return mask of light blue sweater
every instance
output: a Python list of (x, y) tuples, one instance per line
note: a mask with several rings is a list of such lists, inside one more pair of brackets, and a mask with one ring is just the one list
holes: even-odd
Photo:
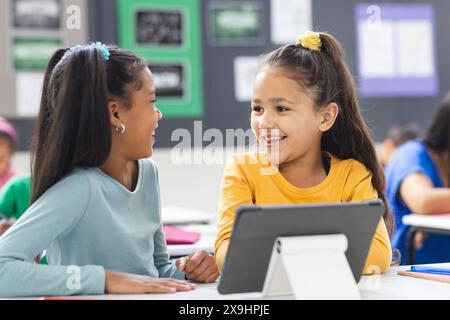
[[(137, 185), (135, 191), (131, 192), (98, 168), (76, 169), (56, 184), (34, 203), (12, 228), (0, 238), (0, 297), (105, 294), (105, 269), (155, 277), (184, 279), (184, 274), (178, 271), (174, 265), (170, 263), (163, 232), (160, 211), (160, 200), (157, 167), (151, 159), (139, 160), (139, 172)], [(33, 258), (45, 249), (49, 266), (33, 264)]]

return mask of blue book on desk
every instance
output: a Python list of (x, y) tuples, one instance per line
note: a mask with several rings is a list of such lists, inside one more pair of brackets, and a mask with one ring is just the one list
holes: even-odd
[(433, 267), (427, 266), (411, 266), (410, 272), (427, 273), (431, 274), (448, 275), (450, 276), (450, 269), (446, 268)]

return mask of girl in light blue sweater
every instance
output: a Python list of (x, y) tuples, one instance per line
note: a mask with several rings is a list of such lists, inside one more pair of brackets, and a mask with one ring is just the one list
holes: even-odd
[[(46, 72), (40, 110), (33, 145), (33, 179), (31, 206), (18, 222), (0, 238), (0, 297), (103, 294), (108, 293), (149, 293), (193, 290), (195, 286), (184, 281), (213, 282), (218, 278), (219, 272), (213, 257), (202, 251), (180, 260), (174, 266), (169, 260), (161, 221), (158, 172), (154, 162), (150, 160), (155, 131), (162, 116), (157, 108), (154, 79), (145, 62), (129, 51), (96, 43), (57, 51), (51, 59)], [(45, 249), (49, 266), (35, 264), (32, 260)]]

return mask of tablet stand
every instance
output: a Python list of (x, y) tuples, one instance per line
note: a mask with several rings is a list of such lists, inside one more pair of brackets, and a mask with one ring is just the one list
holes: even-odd
[(322, 300), (337, 299), (361, 299), (358, 288), (345, 254), (348, 247), (348, 242), (346, 236), (341, 234), (331, 235), (284, 237), (276, 238), (263, 290), (264, 298), (272, 299), (277, 297), (286, 296), (300, 300), (318, 299)]

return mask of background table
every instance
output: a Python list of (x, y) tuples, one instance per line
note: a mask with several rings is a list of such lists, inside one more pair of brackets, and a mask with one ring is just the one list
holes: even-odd
[(407, 237), (408, 262), (406, 263), (413, 265), (415, 258), (415, 248), (414, 243), (415, 235), (419, 232), (426, 232), (432, 234), (441, 234), (450, 236), (450, 214), (432, 215), (428, 215), (410, 214), (404, 216), (402, 220), (405, 225), (409, 226), (409, 229)]

